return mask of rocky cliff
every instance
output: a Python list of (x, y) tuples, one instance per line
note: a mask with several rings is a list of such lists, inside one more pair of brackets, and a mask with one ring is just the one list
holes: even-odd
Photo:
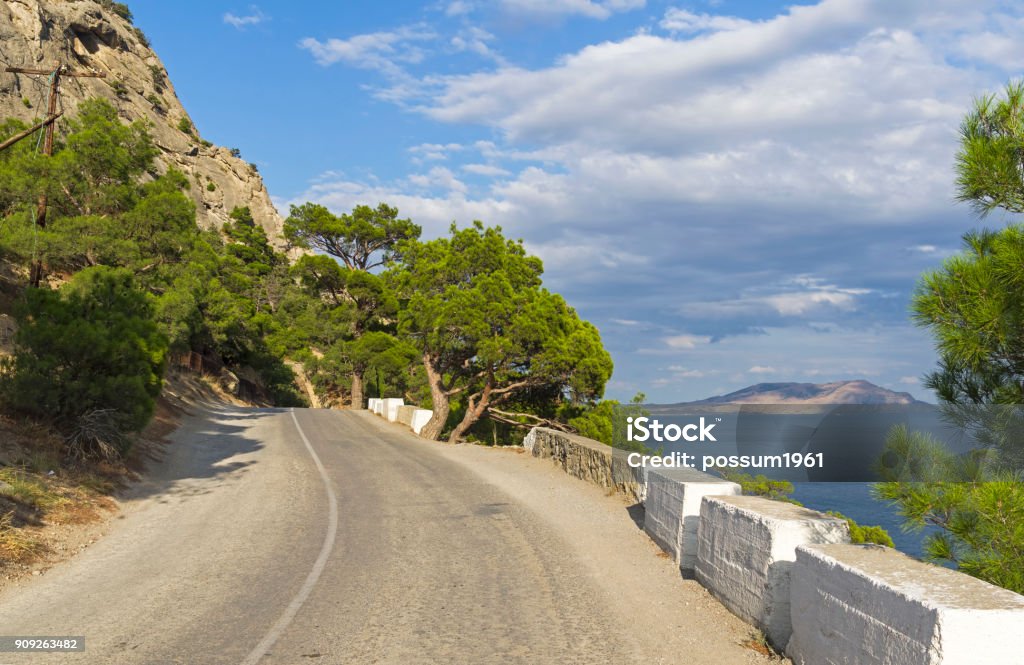
[(249, 206), (254, 218), (278, 247), (282, 247), (282, 222), (256, 169), (224, 148), (202, 140), (176, 95), (163, 64), (149, 46), (144, 34), (124, 16), (124, 6), (109, 1), (79, 0), (0, 0), (0, 118), (17, 117), (27, 121), (45, 116), (48, 93), (47, 77), (8, 73), (2, 70), (9, 66), (52, 70), (60, 62), (75, 70), (105, 72), (106, 78), (61, 78), (62, 108), (71, 115), (81, 100), (100, 96), (112, 102), (126, 121), (148, 120), (156, 144), (160, 149), (159, 170), (175, 167), (190, 177), (192, 197), (196, 204), (198, 224), (205, 228), (221, 227), (235, 206)]

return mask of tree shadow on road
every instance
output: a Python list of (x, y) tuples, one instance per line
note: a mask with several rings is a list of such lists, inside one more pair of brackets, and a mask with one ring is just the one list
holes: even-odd
[(144, 461), (140, 480), (124, 490), (120, 498), (129, 502), (156, 497), (159, 502), (180, 501), (208, 493), (223, 485), (236, 482), (258, 461), (252, 456), (265, 446), (261, 441), (247, 434), (255, 422), (287, 413), (286, 409), (256, 408), (227, 405), (209, 400), (199, 400), (186, 406), (179, 406), (174, 409), (179, 426), (160, 438), (157, 443), (150, 443), (140, 456)]

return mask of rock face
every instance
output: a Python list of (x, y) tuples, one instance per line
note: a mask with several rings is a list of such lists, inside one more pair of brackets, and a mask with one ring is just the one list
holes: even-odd
[(155, 143), (161, 152), (157, 159), (160, 172), (174, 166), (191, 178), (191, 197), (196, 202), (198, 224), (204, 228), (220, 228), (228, 219), (229, 212), (236, 206), (248, 206), (256, 222), (261, 225), (275, 246), (283, 248), (282, 219), (274, 207), (257, 170), (222, 146), (205, 145), (196, 135), (189, 117), (178, 99), (164, 67), (139, 30), (103, 3), (90, 0), (0, 0), (0, 119), (14, 117), (28, 121), (45, 116), (48, 91), (47, 77), (8, 73), (2, 70), (9, 66), (52, 70), (59, 61), (74, 70), (93, 70), (107, 74), (106, 78), (61, 78), (62, 106), (70, 116), (82, 100), (98, 96), (111, 102), (125, 121), (148, 120)]

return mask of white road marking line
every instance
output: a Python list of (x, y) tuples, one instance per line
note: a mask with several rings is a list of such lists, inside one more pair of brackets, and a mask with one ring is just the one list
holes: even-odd
[(312, 459), (319, 472), (325, 488), (329, 507), (329, 526), (319, 555), (304, 584), (277, 621), (258, 644), (242, 662), (242, 665), (257, 665), (288, 627), (316, 585), (325, 567), (336, 540), (338, 525), (338, 513), (337, 500), (326, 471), (322, 463), (298, 422), (293, 408), (291, 414), (294, 424)]

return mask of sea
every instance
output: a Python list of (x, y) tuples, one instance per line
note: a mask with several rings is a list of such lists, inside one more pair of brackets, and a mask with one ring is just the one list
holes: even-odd
[(791, 497), (809, 508), (822, 511), (835, 511), (843, 514), (862, 525), (880, 526), (886, 529), (892, 538), (896, 549), (914, 557), (923, 558), (923, 544), (928, 534), (938, 530), (934, 527), (926, 527), (922, 530), (909, 531), (904, 528), (904, 521), (895, 508), (887, 503), (874, 498), (871, 493), (871, 484), (859, 482), (796, 482)]

